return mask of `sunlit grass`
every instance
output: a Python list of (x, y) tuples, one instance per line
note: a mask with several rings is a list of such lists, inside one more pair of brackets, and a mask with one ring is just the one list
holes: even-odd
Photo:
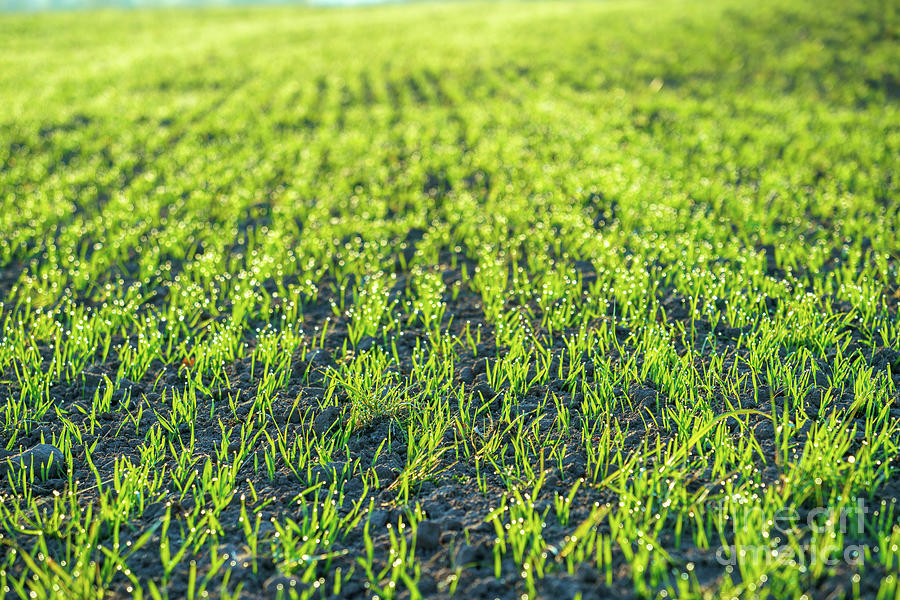
[[(343, 11), (286, 7), (0, 16), (0, 245), (0, 439), (4, 454), (0, 500), (0, 588), (19, 597), (418, 597), (456, 595), (489, 579), (517, 598), (600, 591), (643, 597), (897, 597), (900, 560), (895, 508), (900, 448), (898, 272), (900, 117), (897, 102), (897, 21), (890, 3), (611, 2), (414, 4)], [(22, 453), (41, 443), (58, 447), (65, 464), (40, 464)]]

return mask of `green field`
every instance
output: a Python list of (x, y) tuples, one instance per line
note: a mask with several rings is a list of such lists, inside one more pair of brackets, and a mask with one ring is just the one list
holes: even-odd
[(421, 3), (340, 9), (277, 7), (81, 12), (0, 16), (0, 589), (11, 598), (502, 598), (900, 598), (900, 100), (900, 12), (895, 1), (610, 0), (605, 2)]

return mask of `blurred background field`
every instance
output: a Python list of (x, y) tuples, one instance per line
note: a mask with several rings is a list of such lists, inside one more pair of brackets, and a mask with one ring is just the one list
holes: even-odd
[[(295, 2), (288, 0), (0, 0), (0, 11), (13, 12), (33, 12), (63, 10), (85, 10), (111, 8), (131, 9), (136, 8), (191, 7), (218, 6), (229, 6), (255, 4), (304, 4), (316, 6), (355, 6), (381, 3), (386, 0), (302, 0)], [(393, 2), (403, 2), (407, 0), (389, 0)]]

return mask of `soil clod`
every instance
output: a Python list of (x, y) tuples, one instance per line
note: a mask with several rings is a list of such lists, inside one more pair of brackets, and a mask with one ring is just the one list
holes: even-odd
[(54, 446), (47, 444), (40, 444), (19, 454), (7, 457), (0, 465), (0, 476), (5, 475), (17, 476), (22, 470), (29, 471), (33, 470), (35, 478), (41, 480), (51, 479), (62, 477), (66, 471), (66, 462), (62, 451)]

